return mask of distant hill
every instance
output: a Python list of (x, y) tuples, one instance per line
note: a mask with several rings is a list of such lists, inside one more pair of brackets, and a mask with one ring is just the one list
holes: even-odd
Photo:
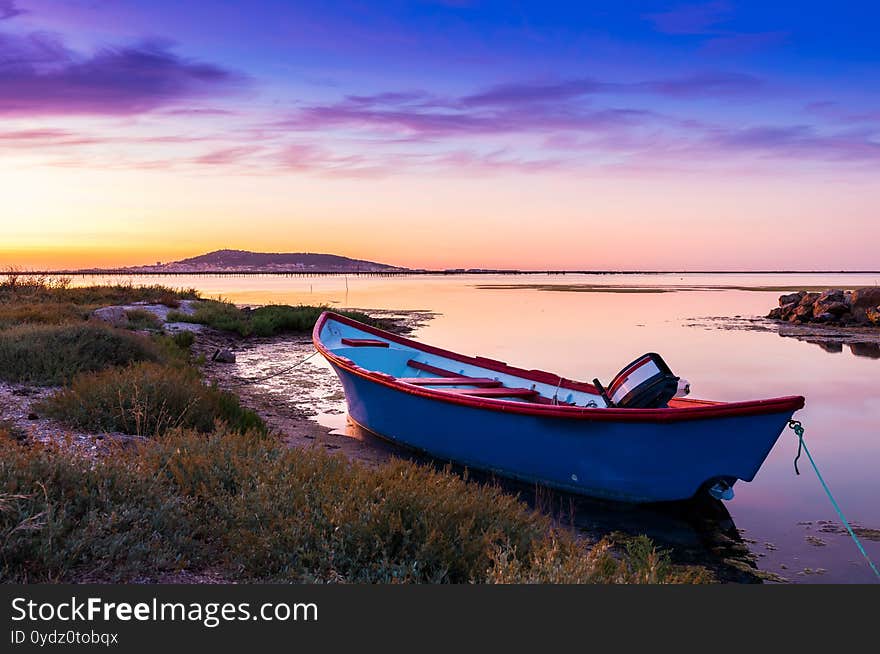
[(318, 253), (264, 253), (238, 250), (224, 249), (174, 262), (129, 268), (134, 271), (179, 272), (224, 271), (254, 271), (295, 272), (299, 271), (342, 272), (375, 272), (405, 270), (404, 268), (363, 260), (354, 259), (338, 255)]

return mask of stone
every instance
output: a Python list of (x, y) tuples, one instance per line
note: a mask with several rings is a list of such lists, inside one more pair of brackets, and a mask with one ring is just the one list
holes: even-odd
[(820, 294), (813, 292), (808, 292), (803, 295), (799, 303), (799, 306), (812, 306), (817, 299), (819, 298)]
[(866, 317), (871, 324), (880, 326), (880, 306), (875, 307), (871, 307), (866, 310)]
[(845, 302), (833, 300), (824, 300), (820, 297), (813, 305), (813, 311), (814, 317), (824, 313), (829, 313), (836, 317), (838, 317), (848, 312), (850, 308)]
[(783, 305), (777, 308), (772, 309), (766, 318), (778, 320), (789, 320), (795, 310), (798, 306), (798, 302), (792, 302)]
[(813, 320), (816, 322), (825, 323), (833, 321), (837, 318), (833, 313), (825, 312), (818, 315), (813, 314)]
[(851, 310), (853, 315), (861, 322), (869, 322), (866, 311), (870, 308), (876, 308), (880, 303), (880, 286), (855, 289), (852, 294), (851, 299)]
[(817, 301), (830, 302), (845, 302), (846, 298), (846, 295), (843, 290), (837, 289), (828, 289), (821, 293)]
[(800, 291), (798, 292), (779, 296), (779, 306), (782, 307), (785, 305), (793, 303), (798, 304), (806, 293), (805, 291)]
[(116, 327), (122, 327), (128, 325), (128, 318), (125, 309), (119, 306), (111, 306), (97, 309), (93, 311), (92, 316), (95, 319), (109, 324)]
[(220, 363), (235, 363), (236, 359), (235, 354), (231, 350), (227, 349), (221, 349), (216, 351), (212, 357), (212, 361)]
[(809, 305), (802, 305), (798, 306), (788, 319), (791, 322), (808, 322), (812, 317), (812, 305), (808, 304)]

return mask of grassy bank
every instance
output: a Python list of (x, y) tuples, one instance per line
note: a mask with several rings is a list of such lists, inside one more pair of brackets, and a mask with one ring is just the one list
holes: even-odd
[(174, 428), (183, 427), (206, 433), (213, 430), (217, 421), (223, 422), (233, 430), (240, 432), (255, 430), (266, 431), (263, 422), (254, 412), (243, 408), (235, 395), (204, 384), (195, 369), (189, 366), (177, 367), (152, 363), (141, 363), (122, 368), (111, 369), (100, 372), (77, 375), (69, 386), (44, 401), (40, 407), (41, 411), (69, 426), (93, 433), (116, 432), (146, 437), (161, 435)]
[(105, 306), (145, 302), (161, 304), (174, 308), (179, 307), (181, 299), (198, 299), (198, 293), (192, 289), (173, 289), (161, 286), (138, 286), (121, 284), (83, 287), (71, 287), (69, 279), (61, 278), (25, 277), (8, 273), (4, 276), (0, 273), (0, 329), (20, 324), (59, 324), (83, 322), (94, 309)]
[(155, 578), (181, 570), (196, 572), (209, 569), (235, 581), (330, 582), (492, 582), (669, 583), (705, 581), (703, 574), (673, 566), (643, 538), (633, 542), (620, 558), (612, 556), (607, 541), (588, 549), (566, 533), (553, 529), (549, 520), (497, 489), (469, 483), (456, 476), (399, 461), (371, 469), (322, 452), (286, 449), (271, 437), (255, 433), (244, 435), (221, 430), (208, 435), (176, 430), (133, 447), (121, 448), (97, 462), (56, 448), (23, 447), (10, 438), (0, 438), (0, 538), (3, 542), (0, 582), (105, 580), (124, 581), (133, 578)]
[[(198, 306), (194, 314), (189, 315), (178, 312), (170, 312), (168, 320), (203, 324), (219, 330), (234, 332), (244, 337), (253, 336), (271, 336), (282, 333), (296, 332), (309, 333), (320, 315), (328, 307), (303, 305), (292, 306), (286, 305), (269, 305), (254, 309), (240, 308), (231, 303), (217, 300), (204, 300)], [(388, 322), (375, 319), (361, 312), (340, 310), (339, 313), (368, 324), (386, 327), (391, 326)]]
[(0, 330), (0, 380), (45, 385), (57, 385), (69, 382), (79, 373), (101, 370), (140, 361), (159, 361), (162, 357), (160, 348), (154, 340), (141, 335), (96, 324), (81, 323), (66, 325), (23, 325)]

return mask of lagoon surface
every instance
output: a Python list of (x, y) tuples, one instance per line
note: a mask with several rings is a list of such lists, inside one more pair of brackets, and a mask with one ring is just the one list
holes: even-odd
[[(805, 395), (808, 404), (795, 417), (804, 423), (809, 448), (850, 521), (872, 530), (862, 542), (875, 561), (880, 560), (880, 388), (880, 361), (870, 348), (858, 357), (847, 345), (837, 352), (767, 330), (728, 329), (731, 320), (765, 315), (785, 288), (829, 287), (849, 288), (878, 284), (880, 274), (681, 274), (531, 275), (377, 276), (186, 276), (121, 278), (136, 284), (153, 283), (196, 288), (206, 297), (220, 296), (241, 304), (304, 303), (350, 308), (429, 311), (437, 315), (419, 326), (413, 336), (444, 348), (499, 359), (520, 367), (548, 369), (571, 379), (608, 381), (632, 359), (647, 351), (660, 352), (675, 373), (691, 381), (692, 397), (731, 401), (787, 395)], [(761, 568), (796, 582), (871, 582), (875, 578), (848, 536), (840, 531), (836, 516), (805, 456), (800, 459), (801, 475), (796, 477), (792, 463), (797, 451), (797, 438), (787, 429), (752, 483), (737, 482), (735, 499), (726, 506)], [(76, 283), (104, 283), (121, 280), (117, 276), (84, 278)], [(344, 430), (344, 418), (329, 416), (330, 425)]]

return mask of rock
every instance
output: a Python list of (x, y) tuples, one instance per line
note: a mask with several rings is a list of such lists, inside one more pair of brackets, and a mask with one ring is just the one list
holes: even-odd
[(820, 297), (813, 305), (813, 315), (818, 316), (824, 313), (829, 313), (836, 317), (838, 317), (848, 312), (850, 308), (844, 301), (824, 300)]
[(787, 320), (796, 309), (799, 305), (799, 301), (787, 304), (781, 307), (782, 313), (782, 319)]
[(798, 304), (806, 293), (805, 291), (800, 291), (798, 292), (779, 296), (779, 306), (782, 307), (789, 304)]
[(851, 299), (851, 310), (853, 315), (861, 322), (868, 322), (867, 311), (870, 308), (876, 308), (880, 303), (880, 286), (855, 289), (852, 294)]
[(97, 309), (93, 311), (92, 316), (95, 319), (109, 324), (116, 327), (122, 327), (128, 325), (128, 318), (125, 309), (119, 306), (111, 306)]
[(834, 321), (837, 317), (833, 314), (828, 312), (824, 312), (817, 315), (813, 314), (813, 321), (823, 323)]
[(870, 323), (880, 326), (880, 304), (876, 307), (871, 307), (866, 310), (866, 317)]
[(846, 296), (845, 292), (839, 289), (828, 289), (821, 293), (817, 301), (830, 302), (846, 302)]
[(841, 316), (849, 311), (849, 307), (846, 294), (841, 289), (828, 289), (820, 294), (813, 303), (813, 314), (817, 319), (821, 314), (828, 313), (832, 314), (835, 318)]
[(809, 322), (813, 316), (812, 311), (812, 305), (810, 304), (798, 306), (788, 319), (791, 322)]
[(799, 298), (798, 301), (785, 304), (777, 308), (772, 309), (767, 318), (779, 320), (788, 320), (794, 311), (798, 306)]
[(799, 306), (812, 306), (817, 299), (819, 298), (820, 294), (813, 292), (808, 292), (803, 295), (799, 303)]
[(212, 357), (212, 361), (220, 363), (235, 363), (236, 359), (235, 354), (228, 349), (218, 349)]
[(27, 414), (27, 419), (31, 421), (36, 420), (40, 417), (36, 413), (32, 412), (31, 412)]

